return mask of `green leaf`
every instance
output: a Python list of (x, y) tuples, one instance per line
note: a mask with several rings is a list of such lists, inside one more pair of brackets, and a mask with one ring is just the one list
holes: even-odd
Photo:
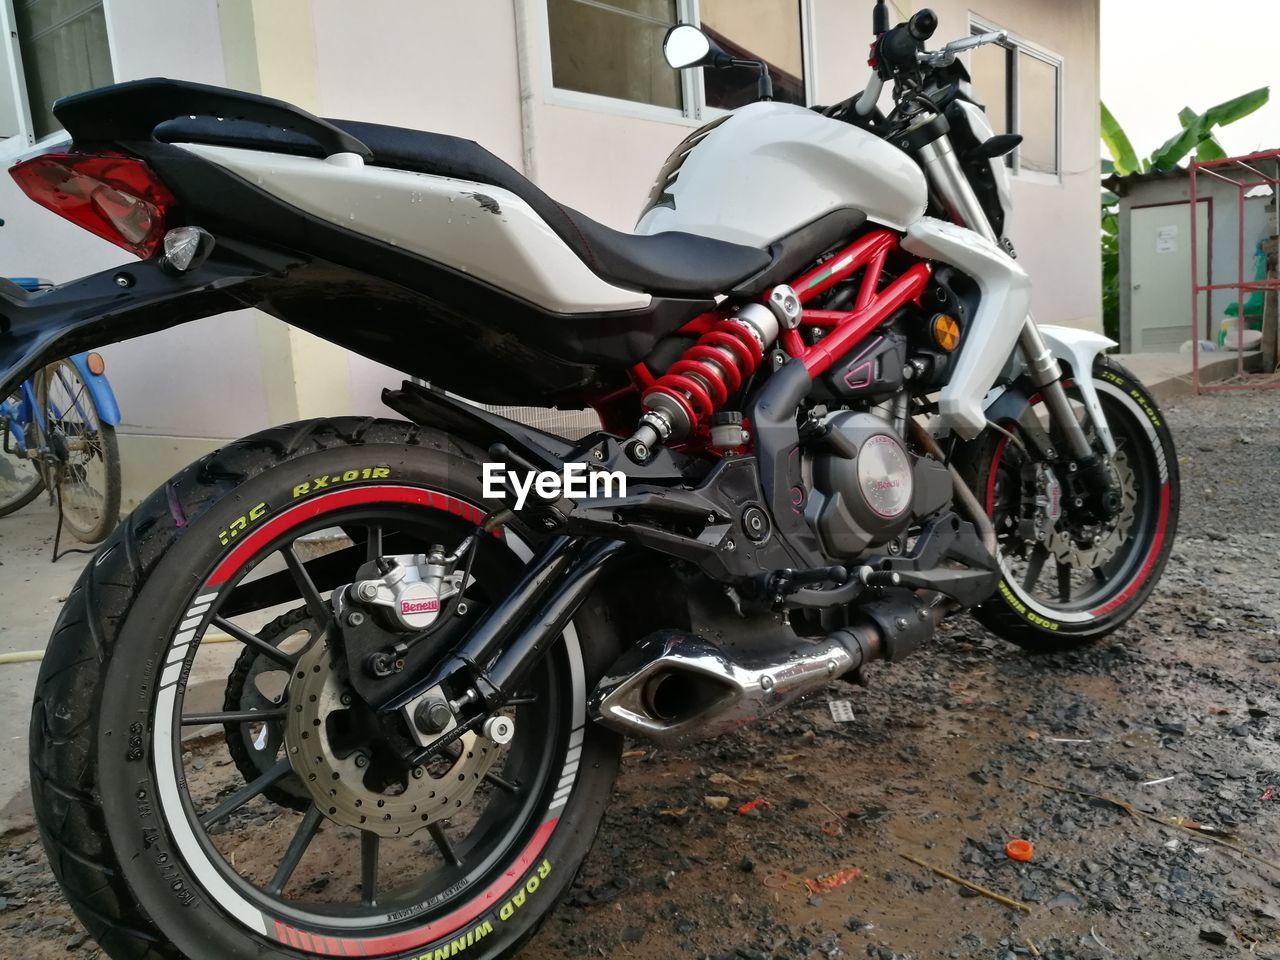
[(1114, 162), (1114, 172), (1121, 176), (1125, 176), (1138, 170), (1138, 159), (1126, 133), (1104, 103), (1100, 103), (1101, 113), (1101, 138)]
[(1119, 203), (1119, 197), (1113, 192), (1103, 189), (1101, 196), (1101, 207), (1106, 208), (1111, 207)]
[(1191, 152), (1204, 137), (1202, 121), (1198, 117), (1197, 120), (1164, 143), (1159, 149), (1152, 154), (1149, 163), (1151, 168), (1157, 170), (1167, 170), (1176, 166), (1187, 154)]
[(1152, 154), (1150, 161), (1153, 168), (1159, 170), (1171, 169), (1212, 134), (1214, 126), (1233, 123), (1262, 107), (1269, 100), (1269, 88), (1263, 87), (1221, 103), (1198, 115), (1194, 115), (1190, 108), (1184, 108), (1179, 114), (1179, 119), (1183, 121), (1185, 127)]
[(1100, 162), (1102, 175), (1105, 176), (1115, 173), (1115, 166), (1114, 161), (1103, 157)]
[(1204, 119), (1212, 125), (1226, 126), (1251, 114), (1266, 104), (1269, 99), (1269, 87), (1262, 87), (1217, 105), (1205, 112)]
[(1203, 162), (1211, 160), (1224, 159), (1227, 155), (1215, 137), (1211, 135), (1200, 143), (1197, 147), (1196, 152), (1197, 160)]

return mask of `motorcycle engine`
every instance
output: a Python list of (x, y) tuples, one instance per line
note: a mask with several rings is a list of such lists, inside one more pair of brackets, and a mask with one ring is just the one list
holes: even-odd
[(821, 435), (806, 448), (805, 470), (809, 488), (804, 513), (829, 555), (839, 558), (853, 558), (902, 534), (916, 517), (922, 517), (941, 509), (950, 500), (951, 482), (947, 468), (931, 459), (913, 457), (889, 422), (871, 413), (840, 411), (823, 418)]

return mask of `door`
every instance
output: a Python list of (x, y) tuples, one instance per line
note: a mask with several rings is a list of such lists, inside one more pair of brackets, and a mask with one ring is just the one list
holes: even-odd
[[(1130, 220), (1130, 352), (1177, 352), (1183, 343), (1191, 339), (1191, 264), (1190, 219), (1186, 202), (1132, 208)], [(1209, 200), (1198, 202), (1199, 214), (1196, 219), (1197, 285), (1207, 285), (1209, 274)], [(1206, 293), (1200, 293), (1197, 314), (1200, 326), (1204, 325), (1208, 302)]]

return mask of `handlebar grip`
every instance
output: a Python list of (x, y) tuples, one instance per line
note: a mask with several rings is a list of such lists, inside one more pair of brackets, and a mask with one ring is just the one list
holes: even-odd
[(877, 53), (882, 65), (890, 67), (890, 73), (897, 69), (912, 67), (916, 62), (916, 55), (920, 43), (911, 35), (908, 24), (899, 24), (883, 35), (878, 44)]
[(932, 9), (924, 8), (913, 15), (908, 22), (908, 31), (914, 39), (922, 43), (931, 38), (936, 31), (939, 25), (938, 17)]

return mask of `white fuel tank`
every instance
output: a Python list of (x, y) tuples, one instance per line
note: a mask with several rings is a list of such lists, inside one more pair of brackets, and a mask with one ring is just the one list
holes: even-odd
[(871, 221), (901, 231), (926, 213), (928, 187), (919, 166), (905, 153), (867, 131), (795, 105), (779, 103), (754, 103), (704, 126), (676, 148), (660, 173), (647, 207), (635, 228), (639, 234), (681, 231), (763, 248), (829, 212), (842, 209), (860, 209)]

